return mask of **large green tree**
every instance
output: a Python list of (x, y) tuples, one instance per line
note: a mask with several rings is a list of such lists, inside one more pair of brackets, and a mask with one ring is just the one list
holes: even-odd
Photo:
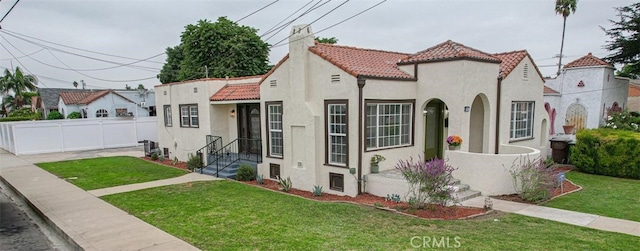
[(25, 104), (25, 99), (29, 97), (27, 92), (36, 92), (37, 79), (31, 75), (25, 75), (18, 66), (13, 73), (9, 69), (5, 69), (4, 75), (0, 80), (0, 92), (6, 94), (13, 91), (14, 108), (18, 108)]
[(623, 71), (633, 76), (640, 76), (640, 3), (635, 3), (628, 6), (616, 8), (619, 13), (620, 20), (618, 21), (608, 20), (612, 23), (613, 28), (607, 30), (603, 28), (605, 32), (612, 40), (607, 42), (609, 43), (603, 47), (614, 53), (607, 56), (605, 59), (613, 63), (625, 64)]
[(188, 24), (181, 36), (181, 43), (177, 46), (167, 48), (167, 60), (158, 77), (161, 82), (165, 83), (210, 77), (233, 77), (257, 75), (266, 73), (269, 69), (268, 61), (269, 45), (263, 41), (256, 33), (257, 29), (246, 26), (241, 26), (225, 17), (220, 17), (215, 23), (205, 20), (201, 20), (196, 24)]
[(566, 26), (566, 22), (567, 18), (571, 13), (575, 13), (577, 4), (577, 0), (556, 0), (555, 9), (556, 14), (561, 14), (563, 18), (563, 25), (561, 45), (559, 57), (558, 69), (557, 74), (559, 75), (561, 70), (563, 53), (564, 42)]
[(316, 41), (319, 43), (330, 44), (336, 44), (338, 41), (339, 40), (335, 37), (326, 38), (324, 37), (316, 37), (315, 40)]

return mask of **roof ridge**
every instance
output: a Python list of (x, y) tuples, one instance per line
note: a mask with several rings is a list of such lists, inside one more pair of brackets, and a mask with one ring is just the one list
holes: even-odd
[(340, 45), (332, 44), (318, 43), (315, 45), (311, 47), (314, 47), (320, 45), (324, 46), (337, 47), (341, 48), (352, 49), (368, 51), (381, 52), (390, 53), (407, 55), (411, 55), (411, 53), (398, 52), (394, 51), (383, 50), (381, 49), (364, 48), (352, 46)]
[(496, 53), (490, 54), (493, 55), (500, 55), (511, 54), (523, 52), (528, 54), (528, 51), (525, 49), (521, 49), (523, 50), (517, 50), (505, 52)]

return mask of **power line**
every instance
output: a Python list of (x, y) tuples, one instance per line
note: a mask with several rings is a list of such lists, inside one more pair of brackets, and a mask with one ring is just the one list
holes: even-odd
[[(48, 50), (52, 50), (72, 55), (79, 57), (86, 58), (98, 61), (103, 62), (109, 63), (121, 66), (124, 64), (120, 62), (111, 61), (93, 57), (83, 55), (63, 50), (32, 41), (29, 40), (9, 33), (4, 32), (5, 34), (22, 40), (35, 45), (39, 46)], [(156, 71), (161, 70), (158, 68), (144, 66), (132, 65), (125, 65), (132, 68), (140, 69), (144, 69)], [(152, 57), (150, 58), (156, 57), (163, 54), (159, 54)], [(0, 30), (1, 33), (4, 30)], [(137, 59), (135, 60), (139, 60), (141, 59)]]
[[(313, 21), (304, 27), (303, 28), (303, 29), (308, 27), (319, 20), (323, 18), (334, 11), (350, 1), (351, 0), (346, 0), (346, 1), (335, 7), (329, 11)], [(269, 48), (273, 48), (277, 46), (282, 42), (288, 39), (295, 34), (292, 34), (287, 37), (279, 41)]]
[[(16, 61), (31, 75), (35, 75), (23, 64), (22, 63), (18, 58), (14, 55), (13, 54), (4, 44), (0, 43), (0, 47), (1, 45), (9, 54), (15, 58), (16, 58)], [(37, 81), (41, 83), (42, 83), (43, 86), (47, 87), (45, 83), (41, 81)]]
[(245, 19), (262, 10), (274, 4), (280, 0), (275, 0), (277, 1), (272, 2), (261, 8), (243, 17), (236, 21), (235, 22), (237, 23)]
[[(148, 80), (152, 79), (156, 79), (156, 76), (138, 79), (126, 80), (111, 80), (94, 77), (83, 73), (79, 71), (75, 71), (75, 70), (73, 71), (79, 74), (92, 79), (97, 80), (108, 82), (131, 82)], [(67, 67), (72, 69), (71, 67), (66, 64), (56, 56), (54, 54), (50, 54), (61, 63)]]
[(277, 27), (277, 31), (263, 41), (267, 41), (270, 39), (281, 32), (281, 31), (285, 29), (291, 24), (300, 18), (329, 3), (331, 0), (326, 1), (328, 2), (322, 2), (324, 1), (320, 0), (320, 2), (316, 3), (303, 13), (301, 14), (297, 17), (284, 24), (282, 24), (278, 29)]
[[(315, 35), (334, 27), (345, 22), (374, 8), (378, 6), (387, 1), (388, 0), (384, 0), (370, 7), (343, 20), (327, 27), (316, 32), (313, 34)], [(277, 43), (274, 45), (269, 48), (273, 48), (286, 45), (290, 43), (290, 42), (294, 42), (305, 38), (309, 36), (304, 36), (306, 37), (299, 38), (295, 40), (291, 41), (287, 43), (278, 45)]]
[[(304, 8), (308, 5), (314, 2), (316, 0), (312, 0), (306, 4), (298, 9), (288, 16), (270, 28), (261, 35), (260, 36), (261, 38), (273, 32), (277, 29), (281, 28), (282, 26), (278, 26), (280, 25), (292, 16)], [(285, 26), (291, 23), (293, 21), (291, 21), (284, 25), (283, 26)], [(321, 0), (320, 0), (319, 4), (322, 0)], [(295, 21), (297, 18), (293, 20)], [(305, 13), (302, 14), (306, 14), (306, 11)], [(314, 6), (318, 4), (316, 3), (316, 4)]]
[(5, 19), (14, 8), (20, 0), (16, 0), (16, 1), (4, 16), (0, 19), (0, 23)]
[[(29, 54), (26, 54), (22, 56), (17, 57), (19, 58), (23, 58), (26, 57), (39, 53), (39, 52), (44, 50), (44, 48), (42, 48), (38, 50)], [(8, 58), (4, 59), (0, 59), (1, 60), (5, 61), (7, 60), (11, 60), (16, 59), (18, 58)]]
[[(107, 56), (125, 59), (134, 60), (140, 60), (140, 59), (122, 56), (94, 51), (75, 47), (62, 44), (49, 41), (37, 38), (32, 36), (21, 34), (20, 33), (4, 29), (2, 31), (10, 33), (12, 34), (7, 34), (16, 37), (16, 35), (24, 37), (47, 43), (52, 44), (63, 47), (91, 53)], [(164, 62), (154, 61), (148, 60), (144, 62), (147, 62), (160, 64), (164, 64)], [(25, 39), (21, 38), (20, 39), (27, 41)]]

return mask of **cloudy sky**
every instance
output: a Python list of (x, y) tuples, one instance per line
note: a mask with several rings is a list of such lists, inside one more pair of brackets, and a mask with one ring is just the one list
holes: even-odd
[[(165, 61), (164, 48), (179, 44), (179, 37), (185, 25), (195, 23), (201, 19), (215, 20), (221, 15), (235, 21), (265, 6), (275, 0), (257, 1), (187, 0), (183, 1), (153, 0), (19, 0), (18, 4), (0, 24), (0, 70), (18, 66), (39, 77), (41, 87), (73, 87), (71, 82), (83, 80), (89, 88), (122, 88), (127, 84), (134, 87), (142, 83), (148, 88), (159, 83), (155, 77)], [(551, 76), (555, 74), (562, 33), (562, 17), (554, 13), (555, 0), (387, 0), (378, 6), (341, 24), (317, 34), (322, 37), (337, 37), (340, 45), (413, 53), (450, 39), (489, 53), (527, 49), (545, 76)], [(591, 52), (600, 58), (609, 54), (602, 48), (609, 39), (599, 27), (610, 28), (609, 19), (617, 19), (614, 8), (633, 4), (633, 0), (579, 0), (576, 13), (568, 17), (563, 63), (565, 63)], [(308, 8), (322, 0), (282, 0), (240, 21), (239, 24), (257, 28), (261, 35), (302, 7)], [(335, 24), (382, 1), (380, 0), (351, 0), (312, 24), (313, 31), (318, 31)], [(293, 24), (310, 23), (346, 1), (334, 0), (296, 20)], [(270, 44), (275, 45), (288, 36), (289, 26), (279, 33), (262, 37)], [(287, 45), (271, 48), (270, 63), (275, 63), (287, 53)], [(0, 14), (4, 16), (16, 0), (0, 1)], [(300, 15), (302, 11), (292, 16), (290, 20)]]

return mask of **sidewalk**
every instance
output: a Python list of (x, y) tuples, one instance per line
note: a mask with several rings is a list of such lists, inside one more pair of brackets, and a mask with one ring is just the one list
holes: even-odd
[[(72, 153), (64, 153), (33, 155), (24, 155), (19, 157), (0, 149), (0, 179), (22, 197), (42, 219), (78, 250), (198, 250), (197, 248), (105, 202), (92, 194), (77, 187), (35, 166), (32, 162), (53, 161), (91, 157), (125, 155), (142, 156), (142, 152), (133, 147), (120, 152), (115, 150)], [(192, 175), (183, 180), (195, 179)]]
[[(533, 217), (545, 219), (564, 223), (607, 231), (627, 234), (636, 236), (640, 236), (640, 222), (633, 221), (614, 218), (579, 212), (534, 205), (501, 200), (496, 199), (492, 199), (493, 205), (493, 209)], [(485, 196), (481, 196), (461, 202), (463, 206), (483, 207)]]

